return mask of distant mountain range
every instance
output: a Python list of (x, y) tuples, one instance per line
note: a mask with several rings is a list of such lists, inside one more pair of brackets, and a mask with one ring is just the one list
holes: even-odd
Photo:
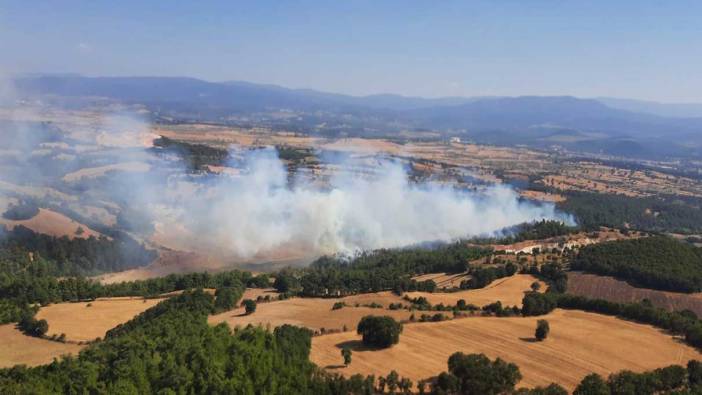
[[(277, 86), (242, 82), (211, 82), (190, 78), (156, 77), (85, 77), (74, 75), (34, 75), (15, 79), (16, 90), (26, 96), (49, 95), (67, 98), (105, 98), (121, 102), (144, 104), (158, 115), (178, 119), (217, 122), (247, 122), (329, 135), (347, 136), (352, 135), (392, 137), (394, 133), (405, 130), (432, 130), (448, 135), (459, 135), (480, 142), (496, 144), (523, 144), (540, 147), (561, 146), (569, 149), (617, 155), (653, 158), (680, 157), (700, 157), (702, 149), (702, 104), (669, 104), (610, 98), (584, 99), (566, 96), (478, 97), (471, 98), (451, 97), (432, 99), (385, 94), (359, 97), (304, 89), (290, 89)], [(293, 113), (292, 117), (273, 116), (280, 112)]]

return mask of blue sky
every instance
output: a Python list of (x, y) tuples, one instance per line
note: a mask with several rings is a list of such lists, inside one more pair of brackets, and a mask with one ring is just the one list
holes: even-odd
[(72, 72), (91, 75), (191, 76), (215, 81), (240, 80), (361, 95), (385, 92), (432, 97), (456, 95), (558, 95), (627, 97), (672, 102), (702, 102), (702, 1), (381, 1), (232, 1), (220, 2), (150, 1), (0, 1), (0, 71), (6, 73), (29, 72)]

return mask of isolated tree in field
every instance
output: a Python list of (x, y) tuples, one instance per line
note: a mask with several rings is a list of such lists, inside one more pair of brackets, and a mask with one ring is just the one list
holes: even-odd
[(538, 341), (542, 341), (547, 338), (548, 335), (550, 331), (550, 327), (548, 321), (542, 319), (537, 321), (537, 326), (535, 332), (535, 337)]
[(396, 321), (392, 317), (386, 316), (371, 316), (370, 315), (362, 318), (357, 327), (357, 333), (361, 335), (364, 344), (368, 346), (384, 348), (389, 347), (399, 342), (399, 336), (402, 331), (402, 324)]
[(541, 286), (539, 282), (538, 281), (534, 281), (531, 285), (531, 287), (532, 291), (536, 292), (540, 290)]
[(344, 360), (344, 365), (347, 366), (351, 363), (352, 359), (352, 352), (348, 347), (344, 347), (341, 351), (341, 354)]
[(256, 310), (257, 305), (255, 301), (250, 299), (247, 299), (243, 301), (245, 309), (246, 315), (254, 313)]

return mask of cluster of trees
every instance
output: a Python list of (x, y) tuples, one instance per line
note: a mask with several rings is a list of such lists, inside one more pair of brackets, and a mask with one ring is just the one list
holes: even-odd
[(578, 227), (572, 227), (565, 224), (564, 222), (556, 220), (544, 220), (521, 224), (511, 229), (512, 235), (506, 237), (499, 241), (503, 244), (510, 244), (527, 240), (535, 240), (544, 239), (571, 234), (578, 231)]
[(243, 295), (244, 289), (240, 282), (232, 287), (232, 285), (224, 287), (218, 288), (215, 293), (215, 300), (214, 305), (215, 309), (215, 313), (226, 311), (228, 311), (234, 308)]
[(43, 319), (37, 320), (34, 315), (34, 311), (25, 311), (23, 315), (18, 324), (18, 328), (24, 333), (30, 336), (41, 337), (47, 333), (48, 329), (48, 322)]
[(597, 374), (590, 374), (583, 379), (573, 392), (574, 395), (603, 395), (626, 394), (642, 394), (646, 395), (670, 393), (684, 394), (689, 393), (693, 394), (702, 392), (702, 365), (699, 361), (691, 360), (686, 367), (675, 365), (640, 373), (636, 373), (626, 370), (610, 375), (606, 381)]
[(3, 218), (10, 220), (18, 221), (31, 219), (39, 213), (39, 208), (34, 202), (28, 201), (24, 201), (19, 204), (10, 204), (7, 209), (2, 215)]
[(469, 261), (488, 255), (490, 249), (469, 247), (462, 243), (455, 243), (429, 250), (422, 248), (396, 249), (384, 249), (362, 253), (350, 259), (326, 256), (318, 259), (307, 268), (294, 272), (281, 272), (276, 278), (275, 286), (279, 292), (298, 292), (304, 296), (334, 296), (386, 290), (394, 290), (399, 293), (407, 291), (426, 291), (431, 292), (437, 287), (433, 281), (417, 282), (410, 278), (416, 275), (437, 272), (460, 273), (466, 271)]
[[(515, 389), (515, 385), (522, 377), (517, 365), (503, 361), (499, 358), (493, 361), (483, 354), (464, 354), (459, 352), (450, 356), (448, 363), (448, 372), (441, 373), (435, 381), (433, 387), (429, 393), (438, 395), (449, 394), (480, 394), (493, 395), (510, 393), (528, 395), (567, 395), (568, 391), (556, 384), (530, 389)], [(702, 389), (702, 365), (699, 361), (691, 360), (686, 367), (675, 365), (639, 373), (626, 370), (612, 374), (606, 380), (597, 374), (591, 374), (583, 378), (574, 391), (573, 395), (607, 395), (630, 394), (645, 395), (679, 393), (677, 394), (700, 393)], [(425, 393), (425, 385), (419, 385), (420, 393)]]
[(369, 315), (362, 318), (359, 322), (357, 328), (357, 333), (362, 336), (363, 344), (371, 347), (384, 348), (389, 347), (399, 342), (399, 337), (403, 328), (402, 324), (396, 321), (391, 316), (375, 316)]
[[(528, 268), (527, 273), (531, 274), (544, 281), (548, 284), (547, 292), (565, 293), (567, 289), (568, 278), (566, 273), (558, 262), (551, 262), (540, 265), (533, 265)], [(537, 292), (540, 287), (539, 283), (532, 284), (532, 289)]]
[(141, 244), (123, 234), (111, 239), (105, 237), (95, 238), (80, 238), (56, 237), (37, 233), (23, 226), (16, 226), (12, 230), (4, 232), (0, 238), (0, 249), (21, 249), (47, 259), (43, 270), (48, 274), (59, 276), (68, 276), (91, 275), (107, 272), (125, 270), (146, 265), (155, 259), (158, 254), (153, 250), (147, 249)]
[(486, 286), (495, 280), (498, 279), (511, 276), (517, 272), (518, 268), (514, 263), (508, 262), (507, 264), (494, 267), (486, 267), (474, 266), (469, 269), (470, 278), (461, 282), (460, 287), (462, 289), (478, 289)]
[(522, 307), (521, 312), (523, 316), (537, 316), (547, 314), (556, 308), (558, 304), (558, 300), (561, 294), (555, 293), (542, 293), (531, 291), (526, 293), (522, 301)]
[(697, 205), (678, 197), (664, 197), (660, 196), (640, 198), (621, 195), (569, 191), (566, 200), (557, 204), (559, 208), (574, 215), (579, 225), (587, 230), (596, 230), (601, 226), (620, 228), (628, 226), (638, 230), (684, 233), (697, 233), (702, 232), (702, 211)]
[(176, 140), (163, 136), (153, 141), (154, 146), (173, 152), (181, 156), (190, 170), (201, 171), (206, 170), (206, 165), (215, 165), (220, 166), (226, 164), (229, 157), (229, 153), (226, 149), (222, 149), (200, 144), (195, 144)]
[(702, 249), (693, 246), (667, 237), (658, 236), (644, 238), (609, 242), (585, 247), (581, 249), (571, 264), (572, 269), (584, 271), (602, 275), (613, 276), (626, 281), (633, 285), (656, 289), (680, 292), (698, 292), (702, 290)]
[(437, 378), (432, 393), (437, 394), (474, 394), (495, 395), (513, 391), (516, 384), (522, 377), (517, 365), (506, 362), (499, 358), (493, 361), (483, 354), (465, 354), (458, 352), (450, 356), (448, 362), (448, 372), (442, 372)]
[(284, 145), (277, 145), (276, 148), (278, 155), (279, 159), (297, 163), (311, 157), (313, 158), (315, 156), (313, 150), (309, 148), (303, 148), (295, 147)]

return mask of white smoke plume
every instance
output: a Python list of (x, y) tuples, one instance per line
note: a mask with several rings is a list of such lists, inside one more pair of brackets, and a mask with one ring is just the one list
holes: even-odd
[[(341, 172), (333, 176), (326, 186), (301, 177), (289, 184), (287, 169), (273, 148), (251, 150), (233, 148), (237, 157), (243, 157), (238, 175), (191, 177), (172, 160), (155, 155), (149, 148), (153, 136), (148, 124), (141, 119), (121, 114), (117, 116), (104, 116), (93, 126), (63, 130), (71, 139), (41, 143), (35, 153), (44, 153), (43, 157), (29, 156), (31, 161), (19, 162), (9, 181), (55, 184), (71, 170), (75, 176), (70, 179), (81, 180), (82, 174), (101, 175), (102, 179), (83, 183), (94, 189), (76, 189), (84, 205), (116, 201), (123, 211), (130, 211), (123, 219), (127, 222), (154, 222), (154, 242), (173, 248), (211, 253), (244, 261), (253, 261), (290, 256), (309, 258), (323, 254), (338, 253), (348, 254), (363, 250), (409, 246), (427, 242), (448, 242), (467, 237), (499, 235), (503, 229), (522, 223), (547, 218), (572, 222), (569, 217), (556, 211), (553, 204), (538, 204), (520, 200), (516, 192), (506, 186), (493, 186), (479, 192), (464, 191), (442, 184), (410, 182), (401, 163), (380, 159), (373, 176), (350, 172)], [(0, 140), (8, 146), (26, 153), (36, 145), (31, 132), (19, 133), (15, 132)], [(148, 163), (147, 172), (111, 171), (104, 174), (83, 168), (106, 169), (118, 162)], [(62, 186), (70, 193), (73, 183)], [(5, 86), (3, 97), (10, 96)], [(11, 174), (5, 169), (3, 179)], [(16, 144), (27, 140), (33, 144)]]
[(202, 185), (192, 197), (181, 200), (177, 206), (158, 206), (162, 229), (186, 228), (193, 233), (188, 238), (212, 248), (223, 248), (243, 260), (288, 250), (310, 256), (333, 253), (351, 253), (363, 250), (398, 247), (438, 241), (448, 242), (467, 237), (499, 234), (504, 228), (526, 222), (543, 219), (558, 219), (569, 222), (569, 218), (557, 212), (552, 204), (535, 204), (520, 200), (516, 192), (506, 186), (493, 186), (482, 192), (468, 192), (437, 184), (412, 184), (400, 164), (390, 161), (380, 161), (377, 177), (337, 176), (332, 178), (330, 188), (321, 188), (303, 180), (290, 187), (287, 181), (287, 171), (273, 148), (245, 152), (245, 171), (238, 177), (220, 176)]

